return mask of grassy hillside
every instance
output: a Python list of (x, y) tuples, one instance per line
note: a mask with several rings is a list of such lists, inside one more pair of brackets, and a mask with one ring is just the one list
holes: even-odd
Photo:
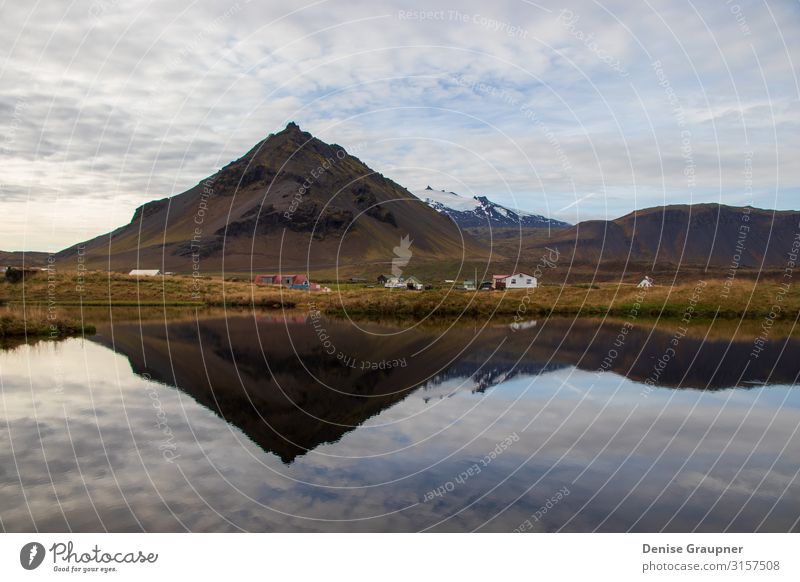
[(506, 257), (540, 255), (545, 246), (558, 248), (566, 262), (585, 265), (603, 265), (603, 272), (609, 272), (609, 266), (638, 265), (651, 268), (667, 269), (669, 264), (705, 268), (728, 269), (734, 261), (749, 269), (784, 268), (800, 228), (800, 211), (780, 211), (713, 204), (675, 205), (642, 209), (613, 220), (588, 220), (569, 228), (555, 230), (548, 236), (545, 231), (533, 232), (522, 237), (499, 238), (492, 248)]

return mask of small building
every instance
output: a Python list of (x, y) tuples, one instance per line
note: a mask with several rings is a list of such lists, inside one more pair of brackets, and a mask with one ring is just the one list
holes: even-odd
[(129, 272), (129, 276), (143, 277), (147, 277), (158, 276), (162, 274), (159, 269), (134, 269)]
[(282, 275), (281, 280), (282, 284), (291, 288), (309, 288), (310, 283), (305, 275)]
[(637, 286), (639, 288), (649, 288), (653, 286), (654, 282), (652, 278), (648, 276), (645, 276), (642, 280)]
[(536, 277), (522, 272), (516, 273), (497, 280), (503, 286), (498, 288), (514, 289), (521, 288), (538, 288), (538, 281)]
[(413, 276), (409, 276), (409, 277), (405, 279), (405, 283), (408, 290), (424, 290), (424, 284), (420, 280)]
[(386, 288), (406, 288), (406, 281), (402, 277), (391, 275), (386, 276), (383, 286)]
[(263, 274), (259, 275), (256, 275), (254, 279), (254, 283), (258, 285), (269, 285), (280, 286), (281, 284), (280, 276), (272, 274)]
[(476, 291), (476, 282), (473, 280), (464, 280), (463, 283), (456, 286), (456, 290), (471, 291)]
[(262, 274), (255, 277), (254, 282), (259, 285), (278, 286), (296, 289), (308, 289), (311, 285), (306, 276), (299, 274)]
[(491, 285), (493, 289), (501, 289), (505, 288), (505, 284), (503, 281), (509, 276), (504, 274), (499, 275), (493, 275)]

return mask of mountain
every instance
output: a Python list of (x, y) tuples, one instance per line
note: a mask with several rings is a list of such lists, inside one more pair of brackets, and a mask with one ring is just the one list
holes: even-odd
[(283, 131), (271, 135), (254, 146), (248, 153), (181, 194), (147, 203), (135, 210), (131, 222), (113, 231), (62, 251), (57, 257), (61, 266), (82, 261), (86, 267), (124, 271), (135, 268), (153, 268), (181, 272), (199, 272), (329, 268), (344, 266), (382, 265), (377, 270), (387, 269), (406, 236), (410, 244), (403, 254), (411, 253), (411, 269), (418, 262), (485, 255), (485, 248), (447, 219), (391, 180), (374, 171), (336, 144), (326, 144), (290, 122)]
[(692, 205), (674, 205), (638, 210), (617, 219), (585, 221), (569, 228), (558, 231), (546, 239), (541, 237), (527, 245), (528, 252), (543, 251), (545, 247), (558, 248), (562, 256), (572, 257), (572, 263), (596, 264), (603, 263), (649, 263), (654, 266), (679, 265), (724, 269), (730, 268), (734, 262), (744, 268), (786, 268), (788, 256), (800, 233), (800, 211), (777, 211), (717, 204), (696, 204)]
[(552, 219), (520, 210), (512, 209), (493, 202), (484, 196), (475, 196), (470, 198), (451, 192), (437, 191), (428, 186), (425, 190), (414, 193), (437, 212), (449, 216), (460, 228), (489, 227), (558, 228), (568, 227), (568, 223)]
[[(799, 228), (800, 212), (767, 210), (711, 204), (676, 205), (639, 210), (613, 220), (585, 221), (573, 226), (541, 216), (504, 207), (481, 196), (470, 198), (428, 188), (416, 195), (371, 169), (339, 145), (325, 143), (290, 122), (285, 129), (260, 141), (250, 151), (183, 193), (139, 206), (127, 225), (56, 254), (59, 271), (91, 268), (125, 271), (136, 268), (199, 273), (258, 271), (316, 271), (338, 276), (386, 271), (399, 259), (412, 272), (438, 277), (459, 269), (483, 264), (491, 248), (494, 264), (486, 267), (491, 272), (533, 268), (548, 247), (558, 249), (563, 259), (559, 267), (578, 274), (604, 264), (598, 275), (612, 277), (619, 273), (620, 265), (631, 263), (642, 269), (671, 269), (677, 265), (716, 270), (721, 274), (735, 264), (745, 268), (784, 268)], [(8, 255), (6, 262), (22, 258)], [(41, 259), (35, 253), (25, 259)]]
[[(608, 365), (608, 371), (642, 383), (652, 375), (653, 365), (673, 343), (676, 325), (639, 321), (609, 364), (608, 347), (619, 337), (620, 321), (594, 319), (548, 318), (531, 327), (510, 333), (508, 324), (493, 323), (476, 328), (467, 321), (453, 322), (444, 334), (438, 325), (406, 327), (404, 323), (382, 323), (328, 319), (320, 320), (339, 352), (331, 355), (324, 349), (312, 320), (303, 315), (287, 314), (258, 316), (229, 314), (209, 317), (114, 322), (101, 325), (98, 334), (88, 339), (126, 356), (135, 374), (178, 388), (244, 432), (255, 443), (289, 463), (324, 443), (334, 442), (403, 399), (414, 397), (434, 402), (460, 392), (483, 392), (512, 379), (542, 375), (575, 366), (589, 372)], [(757, 360), (746, 357), (754, 345), (746, 324), (730, 337), (708, 337), (700, 330), (693, 330), (674, 347), (673, 363), (658, 378), (656, 385), (711, 390), (763, 381), (773, 384), (791, 384), (796, 379), (800, 365), (792, 356), (800, 347), (800, 339), (774, 335)], [(396, 364), (377, 370), (359, 362), (392, 362)], [(756, 322), (748, 326), (756, 334), (761, 331)]]
[(0, 266), (29, 267), (42, 267), (47, 265), (48, 253), (35, 251), (0, 251)]

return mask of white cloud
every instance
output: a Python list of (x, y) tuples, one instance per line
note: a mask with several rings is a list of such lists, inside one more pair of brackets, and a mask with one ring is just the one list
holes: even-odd
[[(622, 214), (646, 205), (707, 200), (742, 203), (745, 156), (753, 161), (753, 203), (763, 206), (794, 207), (800, 184), (796, 106), (800, 96), (795, 70), (800, 57), (795, 31), (800, 17), (791, 2), (739, 2), (736, 15), (727, 4), (544, 3), (544, 9), (516, 0), (487, 5), (478, 1), (390, 3), (314, 2), (290, 12), (276, 4), (211, 0), (180, 7), (168, 2), (86, 1), (5, 6), (0, 31), (9, 48), (0, 69), (0, 157), (4, 168), (0, 204), (4, 217), (0, 248), (19, 249), (25, 232), (27, 248), (59, 248), (107, 228), (106, 222), (90, 221), (97, 231), (84, 234), (66, 226), (44, 236), (37, 224), (58, 199), (65, 225), (103, 202), (125, 221), (139, 203), (183, 191), (294, 118), (304, 128), (353, 150), (371, 166), (412, 189), (428, 185), (465, 192), (485, 193), (532, 211), (562, 208), (590, 191), (597, 194), (570, 209), (572, 219)], [(687, 188), (681, 135), (689, 130), (697, 185)], [(682, 127), (652, 66), (658, 60), (686, 120)], [(412, 10), (434, 11), (428, 20), (408, 16)], [(25, 202), (27, 225), (16, 214)]]

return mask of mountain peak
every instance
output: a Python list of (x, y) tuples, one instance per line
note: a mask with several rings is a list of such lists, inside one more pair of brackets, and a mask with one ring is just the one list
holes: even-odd
[(293, 121), (289, 121), (283, 131), (286, 132), (298, 132), (302, 133), (302, 131), (300, 127), (297, 123)]
[(302, 130), (296, 122), (290, 120), (282, 131), (270, 134), (254, 146), (243, 156), (224, 167), (222, 171), (229, 175), (230, 180), (238, 182), (243, 177), (245, 182), (239, 187), (251, 183), (249, 178), (254, 176), (264, 178), (266, 174), (257, 172), (251, 176), (243, 176), (245, 173), (249, 175), (260, 166), (274, 174), (281, 170), (292, 171), (305, 164), (313, 164), (309, 157), (320, 155), (324, 157), (334, 156), (337, 152), (333, 147), (316, 138), (311, 134)]
[(311, 134), (302, 130), (296, 122), (290, 121), (283, 130), (270, 137), (276, 137), (280, 136), (294, 140), (301, 140), (304, 142), (314, 138)]

